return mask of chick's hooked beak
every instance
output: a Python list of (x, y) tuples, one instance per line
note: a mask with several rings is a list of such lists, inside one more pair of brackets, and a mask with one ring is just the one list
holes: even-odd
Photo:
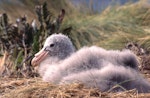
[(45, 48), (44, 48), (37, 53), (35, 55), (31, 62), (32, 66), (34, 66), (34, 67), (41, 63), (41, 61), (42, 61), (46, 58), (49, 53), (49, 51)]

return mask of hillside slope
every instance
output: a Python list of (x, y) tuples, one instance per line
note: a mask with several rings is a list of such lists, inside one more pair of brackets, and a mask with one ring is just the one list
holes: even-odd
[(139, 3), (124, 5), (125, 6), (108, 7), (101, 15), (97, 15), (85, 16), (84, 15), (76, 17), (71, 18), (65, 21), (64, 26), (69, 25), (73, 26), (73, 29), (71, 33), (73, 37), (73, 41), (74, 41), (78, 48), (85, 45), (94, 45), (92, 44), (98, 45), (105, 48), (112, 49), (122, 49), (125, 44), (126, 43), (131, 41), (136, 42), (143, 46), (144, 47), (149, 49), (150, 47), (150, 40), (148, 36), (150, 36), (150, 34), (147, 29), (146, 31), (144, 27), (149, 28), (150, 26), (150, 6), (145, 2), (137, 2)]

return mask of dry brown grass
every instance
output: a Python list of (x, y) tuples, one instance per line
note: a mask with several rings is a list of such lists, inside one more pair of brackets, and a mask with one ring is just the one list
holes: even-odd
[(12, 78), (13, 79), (7, 78), (1, 78), (0, 83), (0, 98), (102, 98), (100, 97), (105, 98), (146, 98), (150, 97), (150, 94), (137, 94), (139, 93), (135, 90), (132, 90), (128, 91), (115, 93), (101, 92), (98, 89), (94, 88), (86, 88), (83, 84), (77, 83), (72, 84), (68, 85), (56, 85), (44, 82), (39, 78), (23, 79), (25, 78), (20, 79), (16, 79)]
[[(0, 76), (0, 98), (150, 98), (150, 93), (144, 94), (139, 94), (135, 89), (127, 91), (114, 93), (106, 92), (102, 92), (98, 89), (94, 88), (86, 88), (83, 84), (79, 83), (70, 84), (66, 85), (56, 85), (49, 83), (43, 82), (41, 78), (20, 78), (1, 78)], [(150, 56), (146, 55), (140, 56), (138, 57), (142, 59), (140, 61), (143, 69), (141, 71), (150, 82), (150, 77), (149, 64)]]

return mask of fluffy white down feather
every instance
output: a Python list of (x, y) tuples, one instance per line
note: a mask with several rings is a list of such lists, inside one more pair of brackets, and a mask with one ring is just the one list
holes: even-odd
[[(136, 88), (139, 92), (143, 92), (145, 93), (150, 92), (150, 83), (145, 79), (140, 74), (137, 68), (138, 68), (138, 62), (135, 55), (130, 51), (128, 50), (118, 51), (120, 50), (106, 50), (102, 48), (96, 46), (88, 47), (84, 47), (79, 50), (76, 52), (74, 52), (74, 48), (69, 38), (64, 35), (60, 34), (57, 34), (53, 35), (47, 39), (43, 49), (48, 47), (51, 43), (57, 43), (55, 47), (49, 47), (50, 53), (51, 54), (40, 63), (39, 72), (42, 77), (44, 81), (59, 84), (78, 82), (83, 82), (86, 86), (91, 87), (96, 87), (100, 89), (102, 91), (107, 91), (111, 89), (112, 92), (121, 91), (125, 89), (128, 90)], [(120, 88), (122, 87), (117, 86), (116, 88), (112, 89), (115, 85), (119, 85), (123, 87), (124, 89)], [(63, 45), (66, 47), (63, 47), (62, 43), (65, 44), (70, 43), (67, 45)], [(64, 58), (59, 58), (60, 54)], [(61, 42), (61, 45), (58, 43)], [(59, 49), (55, 49), (57, 48), (61, 48)]]

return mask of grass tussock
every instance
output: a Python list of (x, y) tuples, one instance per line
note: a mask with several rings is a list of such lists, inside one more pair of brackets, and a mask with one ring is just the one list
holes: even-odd
[(73, 40), (78, 49), (79, 48), (85, 45), (93, 45), (93, 44), (109, 49), (121, 49), (124, 45), (126, 43), (132, 41), (139, 43), (142, 46), (149, 49), (149, 38), (146, 39), (146, 37), (150, 35), (149, 30), (144, 27), (149, 28), (150, 13), (149, 12), (150, 7), (145, 5), (149, 5), (145, 2), (139, 1), (139, 2), (132, 4), (127, 4), (123, 6), (108, 7), (101, 15), (83, 15), (81, 16), (79, 15), (72, 19), (73, 18), (69, 18), (64, 22), (62, 27), (72, 25), (73, 29), (71, 32), (72, 36), (74, 36)]

